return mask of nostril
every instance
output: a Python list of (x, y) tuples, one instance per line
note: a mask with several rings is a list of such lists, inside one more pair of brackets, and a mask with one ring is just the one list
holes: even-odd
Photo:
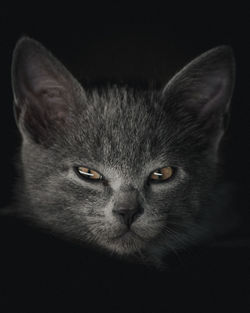
[(119, 208), (113, 209), (113, 214), (119, 218), (121, 222), (125, 224), (129, 227), (143, 212), (143, 208), (142, 207), (132, 208), (125, 208), (121, 207)]

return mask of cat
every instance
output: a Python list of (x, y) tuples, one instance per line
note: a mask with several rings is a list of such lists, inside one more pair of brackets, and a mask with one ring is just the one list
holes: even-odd
[(140, 90), (127, 86), (110, 85), (104, 88), (85, 88), (72, 75), (42, 44), (28, 37), (22, 37), (17, 43), (13, 53), (12, 68), (12, 82), (15, 118), (22, 140), (19, 163), (20, 177), (17, 186), (17, 214), (26, 218), (40, 227), (73, 241), (82, 242), (122, 258), (135, 259), (144, 263), (161, 264), (162, 260), (172, 251), (179, 250), (209, 238), (214, 231), (214, 217), (218, 206), (219, 151), (220, 145), (227, 126), (231, 99), (233, 93), (235, 76), (235, 63), (231, 46), (219, 46), (204, 53), (189, 63), (182, 69), (160, 90), (156, 89)]

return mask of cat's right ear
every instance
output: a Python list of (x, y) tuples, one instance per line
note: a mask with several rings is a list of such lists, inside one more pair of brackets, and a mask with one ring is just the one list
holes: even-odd
[(12, 64), (12, 86), (14, 97), (14, 108), (17, 125), (23, 136), (28, 138), (37, 143), (46, 145), (53, 139), (53, 135), (63, 129), (69, 118), (71, 109), (78, 101), (84, 97), (84, 92), (81, 86), (77, 81), (63, 65), (46, 49), (38, 42), (27, 37), (23, 37), (18, 41), (14, 50)]

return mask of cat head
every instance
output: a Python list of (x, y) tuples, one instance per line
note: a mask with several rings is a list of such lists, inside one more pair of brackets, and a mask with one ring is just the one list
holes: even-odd
[(150, 90), (140, 91), (125, 87), (112, 87), (101, 89), (85, 89), (60, 62), (37, 41), (26, 37), (19, 40), (14, 51), (12, 67), (12, 81), (16, 122), (22, 136), (21, 161), (23, 172), (21, 194), (23, 211), (34, 220), (58, 233), (66, 234), (70, 238), (93, 244), (120, 255), (149, 254), (156, 254), (166, 250), (175, 248), (189, 242), (199, 227), (200, 218), (206, 215), (206, 208), (217, 173), (218, 148), (225, 129), (234, 82), (234, 62), (231, 48), (224, 46), (217, 47), (201, 55), (186, 66), (171, 79), (162, 90)]

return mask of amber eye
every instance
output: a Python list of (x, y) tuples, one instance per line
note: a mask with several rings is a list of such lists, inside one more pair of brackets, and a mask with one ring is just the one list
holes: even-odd
[(173, 176), (173, 173), (174, 171), (172, 167), (165, 167), (163, 168), (158, 169), (154, 171), (153, 172), (149, 177), (150, 181), (157, 182), (165, 181), (169, 179)]
[(91, 180), (100, 180), (104, 177), (101, 174), (94, 170), (84, 167), (77, 167), (76, 169), (79, 175), (84, 178)]

